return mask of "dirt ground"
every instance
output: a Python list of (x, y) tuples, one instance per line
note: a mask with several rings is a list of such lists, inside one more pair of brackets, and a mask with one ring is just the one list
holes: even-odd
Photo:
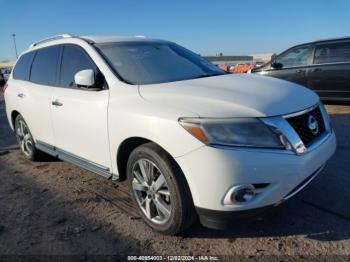
[(247, 221), (233, 224), (231, 230), (217, 231), (204, 228), (197, 222), (191, 229), (179, 236), (165, 236), (154, 232), (144, 224), (131, 203), (125, 182), (119, 183), (113, 182), (66, 162), (50, 159), (45, 162), (30, 162), (24, 159), (17, 148), (13, 135), (9, 129), (4, 110), (5, 105), (1, 94), (0, 99), (0, 255), (169, 255), (229, 255), (220, 258), (230, 258), (234, 257), (256, 259), (262, 258), (279, 260), (283, 258), (315, 259), (328, 256), (338, 260), (350, 261), (350, 106), (327, 106), (337, 135), (338, 143), (337, 152), (322, 173), (306, 189), (291, 200), (276, 208), (270, 214)]

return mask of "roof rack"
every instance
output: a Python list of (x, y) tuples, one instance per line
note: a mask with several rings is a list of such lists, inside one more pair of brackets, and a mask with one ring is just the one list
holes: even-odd
[(68, 34), (63, 34), (59, 35), (55, 35), (38, 41), (31, 44), (29, 48), (32, 48), (40, 44), (41, 44), (51, 41), (64, 38), (69, 38), (74, 37), (74, 35)]

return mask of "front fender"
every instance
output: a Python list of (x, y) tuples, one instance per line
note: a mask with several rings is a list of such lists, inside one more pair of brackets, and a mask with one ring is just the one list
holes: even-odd
[(122, 96), (111, 94), (110, 99), (108, 113), (108, 127), (109, 135), (112, 172), (117, 174), (117, 167), (116, 158), (118, 149), (122, 142), (131, 137), (140, 137), (152, 141), (160, 146), (170, 154), (174, 158), (184, 155), (204, 145), (203, 143), (196, 139), (185, 130), (178, 122), (179, 117), (197, 117), (194, 113), (183, 111), (176, 108), (156, 105), (140, 97), (138, 93), (134, 93), (133, 87), (129, 87), (128, 91), (122, 90), (129, 93)]

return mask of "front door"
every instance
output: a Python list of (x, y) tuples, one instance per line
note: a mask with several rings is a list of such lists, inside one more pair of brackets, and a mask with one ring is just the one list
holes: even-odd
[(95, 76), (101, 75), (92, 60), (82, 48), (74, 45), (64, 46), (61, 64), (59, 86), (54, 88), (51, 107), (54, 130), (56, 142), (55, 146), (64, 156), (72, 158), (73, 162), (78, 162), (83, 165), (87, 165), (108, 171), (110, 163), (107, 121), (108, 96), (109, 92), (104, 83), (102, 83), (102, 89), (98, 91), (93, 91), (86, 89), (81, 89), (75, 85), (74, 76), (77, 72), (86, 69), (93, 69), (95, 72)]
[(306, 70), (307, 70), (310, 52), (310, 49), (307, 45), (302, 47), (297, 47), (287, 51), (278, 56), (273, 62), (274, 67), (272, 67), (264, 72), (265, 75), (274, 77), (282, 79), (296, 83), (305, 86), (307, 85), (306, 74)]

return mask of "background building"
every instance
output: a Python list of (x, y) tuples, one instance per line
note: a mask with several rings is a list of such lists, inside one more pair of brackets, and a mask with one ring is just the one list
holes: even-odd
[(223, 55), (211, 56), (204, 56), (206, 59), (219, 66), (234, 66), (238, 64), (246, 64), (265, 63), (271, 60), (272, 53), (267, 53), (265, 54), (255, 54), (244, 56), (227, 56)]
[(272, 57), (273, 53), (264, 53), (262, 54), (254, 54), (250, 55), (253, 56), (254, 61), (259, 62), (263, 62), (265, 63), (270, 61), (271, 59), (271, 55)]
[(0, 68), (10, 68), (12, 69), (14, 67), (15, 63), (15, 61), (2, 61), (4, 62), (0, 62)]
[(242, 64), (253, 63), (253, 56), (227, 56), (221, 55), (223, 56), (205, 56), (203, 57), (210, 61), (216, 65), (221, 66), (233, 66), (237, 64)]

